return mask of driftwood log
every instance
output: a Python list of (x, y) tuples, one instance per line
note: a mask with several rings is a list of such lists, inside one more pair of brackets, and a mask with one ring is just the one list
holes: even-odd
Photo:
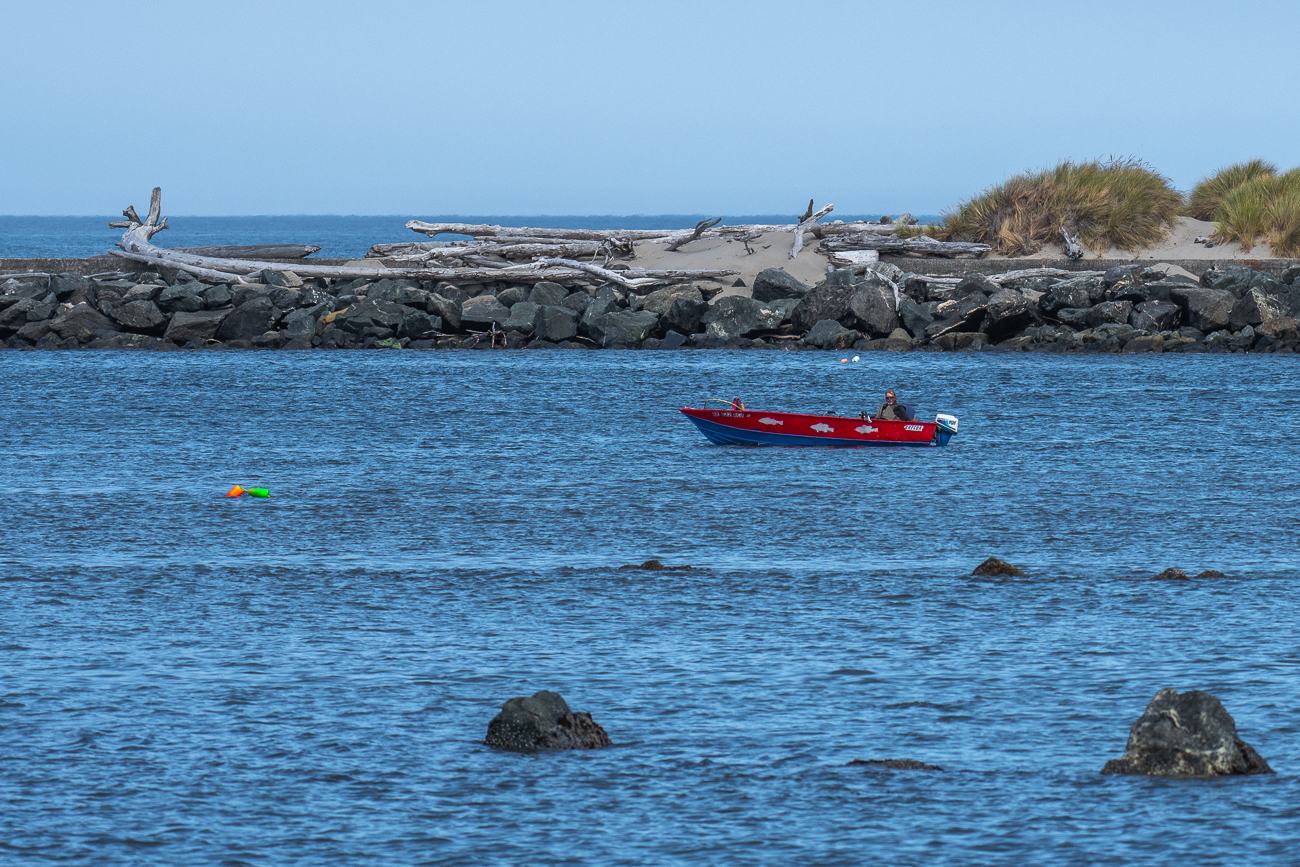
[(828, 256), (829, 263), (838, 267), (863, 268), (879, 261), (879, 252), (875, 250), (854, 250), (850, 251), (842, 251), (830, 252)]
[[(884, 236), (896, 231), (893, 223), (861, 221), (820, 224), (820, 220), (833, 210), (833, 204), (814, 211), (815, 201), (811, 200), (804, 213), (794, 224), (722, 226), (721, 218), (705, 219), (689, 230), (643, 229), (573, 229), (501, 226), (486, 224), (407, 222), (407, 228), (430, 237), (445, 235), (466, 235), (473, 241), (374, 246), (367, 257), (426, 263), (459, 261), (482, 267), (491, 267), (487, 261), (465, 257), (486, 256), (513, 259), (589, 256), (602, 257), (606, 266), (617, 256), (635, 256), (634, 245), (640, 243), (664, 244), (667, 251), (676, 251), (692, 241), (716, 238), (742, 242), (751, 254), (750, 242), (768, 233), (790, 233), (793, 237), (789, 257), (795, 259), (804, 247), (806, 233), (819, 240), (844, 236)], [(562, 252), (542, 249), (547, 244), (564, 246)]]
[(373, 245), (367, 253), (365, 258), (378, 258), (396, 261), (422, 262), (449, 262), (469, 256), (498, 256), (508, 260), (531, 259), (547, 257), (576, 258), (582, 256), (603, 257), (606, 264), (615, 257), (633, 255), (632, 243), (615, 239), (600, 241), (541, 239), (513, 244), (524, 239), (509, 239), (513, 243), (468, 241), (460, 242), (416, 242)]
[(314, 245), (282, 244), (272, 245), (244, 245), (184, 248), (173, 248), (178, 251), (195, 255), (219, 258), (250, 259), (302, 259), (319, 251), (321, 247)]
[(694, 240), (698, 240), (702, 236), (703, 232), (721, 223), (722, 218), (718, 217), (710, 220), (703, 220), (699, 222), (689, 235), (684, 235), (676, 238), (669, 243), (666, 247), (666, 251), (675, 251), (684, 244)]
[(833, 210), (834, 205), (826, 205), (815, 213), (813, 211), (814, 200), (810, 200), (808, 209), (792, 231), (793, 237), (792, 247), (789, 254), (790, 259), (796, 258), (803, 246), (803, 236), (805, 231), (809, 231), (821, 218)]
[(612, 270), (562, 257), (550, 257), (532, 263), (508, 265), (493, 262), (494, 267), (459, 268), (335, 266), (298, 262), (287, 268), (285, 262), (206, 256), (158, 247), (152, 243), (152, 237), (167, 228), (167, 219), (161, 216), (161, 188), (153, 189), (148, 217), (142, 221), (132, 205), (122, 212), (127, 219), (110, 223), (111, 227), (125, 229), (117, 249), (109, 252), (115, 256), (145, 264), (175, 268), (215, 282), (258, 282), (252, 276), (263, 270), (293, 270), (298, 276), (309, 278), (416, 279), (468, 283), (498, 280), (509, 280), (525, 283), (546, 281), (587, 284), (607, 281), (631, 289), (671, 283), (736, 275), (735, 270), (670, 270), (648, 271), (641, 269)]
[(1083, 257), (1084, 251), (1077, 234), (1070, 233), (1067, 228), (1063, 226), (1061, 232), (1064, 243), (1064, 252), (1067, 258), (1073, 260), (1077, 260)]
[(672, 230), (605, 230), (505, 227), (487, 224), (433, 223), (412, 220), (407, 222), (406, 228), (431, 237), (443, 234), (453, 234), (466, 235), (476, 239), (505, 237), (531, 240), (543, 239), (580, 240), (599, 241), (609, 239), (641, 240), (646, 239), (658, 239), (670, 234)]
[(939, 241), (926, 235), (919, 235), (909, 238), (896, 238), (883, 236), (875, 232), (840, 233), (823, 240), (821, 248), (824, 252), (835, 252), (865, 250), (875, 250), (880, 253), (909, 256), (955, 258), (977, 258), (991, 251), (990, 245), (980, 243)]
[[(524, 227), (506, 227), (488, 224), (430, 223), (414, 220), (406, 224), (407, 228), (430, 237), (446, 234), (465, 235), (477, 240), (491, 238), (500, 241), (507, 239), (512, 243), (542, 243), (549, 239), (553, 241), (593, 241), (612, 240), (663, 243), (671, 247), (695, 240), (715, 238), (734, 239), (771, 233), (789, 233), (804, 220), (789, 224), (747, 224), (732, 226), (715, 225), (709, 228), (684, 230), (668, 229), (617, 229), (609, 230)], [(866, 221), (817, 224), (804, 228), (818, 239), (840, 234), (870, 231), (879, 234), (891, 234), (897, 227), (893, 225)]]

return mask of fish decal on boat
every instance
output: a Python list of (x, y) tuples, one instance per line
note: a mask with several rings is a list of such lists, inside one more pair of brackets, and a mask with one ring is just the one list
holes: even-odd
[(767, 425), (782, 425), (785, 423), (783, 421), (775, 419), (768, 417), (764, 417), (759, 419), (759, 423)]
[(811, 426), (812, 430), (827, 433), (833, 432), (834, 428), (827, 424), (823, 423), (819, 423)]
[(875, 432), (879, 429), (867, 424), (865, 424), (860, 426), (855, 429), (858, 432), (862, 434), (866, 434)]

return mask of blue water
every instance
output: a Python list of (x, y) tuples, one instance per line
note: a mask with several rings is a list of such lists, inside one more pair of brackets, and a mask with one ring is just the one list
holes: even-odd
[[(0, 475), (7, 491), (0, 529), (0, 862), (19, 864), (742, 864), (1294, 864), (1300, 835), (1299, 447), (1293, 359), (1268, 356), (1067, 357), (904, 354), (841, 365), (833, 353), (559, 353), (0, 353)], [(874, 403), (888, 385), (923, 411), (958, 414), (962, 432), (946, 450), (755, 449), (709, 445), (673, 408), (717, 397), (778, 409), (849, 412)], [(1277, 775), (1205, 782), (1099, 776), (1147, 702), (1163, 686), (1215, 692)], [(513, 755), (482, 746), (487, 723), (507, 697), (553, 688), (608, 729), (616, 746), (596, 752)], [(943, 773), (870, 771), (846, 762), (897, 756), (943, 765)], [(1024, 579), (970, 579), (970, 568), (992, 554), (1027, 568)], [(1225, 579), (1160, 584), (1146, 579), (1168, 566), (1225, 571)], [(698, 568), (688, 573), (624, 572), (615, 567), (653, 557)], [(233, 483), (269, 487), (269, 501), (222, 499)]]
[[(237, 217), (169, 216), (169, 228), (154, 240), (162, 247), (192, 247), (289, 243), (318, 245), (322, 248), (313, 258), (361, 258), (373, 244), (421, 241), (429, 239), (404, 227), (409, 220), (555, 228), (637, 229), (690, 228), (712, 215), (555, 216), (463, 215), (418, 216), (241, 216)], [(32, 217), (0, 216), (0, 258), (78, 258), (104, 254), (121, 238), (122, 231), (107, 227), (121, 216), (70, 216)], [(724, 216), (725, 224), (782, 224), (792, 222), (798, 215)], [(864, 215), (833, 215), (828, 219), (879, 219), (880, 214)], [(939, 219), (932, 215), (915, 215), (924, 222)]]

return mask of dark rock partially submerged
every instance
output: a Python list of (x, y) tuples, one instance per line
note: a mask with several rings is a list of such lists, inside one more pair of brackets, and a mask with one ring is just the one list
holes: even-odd
[(620, 570), (670, 571), (689, 571), (695, 568), (689, 565), (673, 566), (668, 566), (657, 560), (653, 559), (640, 564), (631, 564), (620, 566)]
[(1154, 576), (1152, 580), (1170, 580), (1179, 581), (1220, 578), (1226, 577), (1224, 573), (1216, 570), (1205, 570), (1193, 576), (1189, 576), (1184, 570), (1176, 568), (1169, 568)]
[(943, 771), (942, 766), (930, 765), (913, 759), (896, 759), (874, 760), (855, 759), (849, 762), (847, 766), (863, 766), (901, 770), (912, 770)]
[(604, 729), (587, 712), (573, 712), (559, 693), (543, 690), (530, 697), (516, 697), (508, 700), (489, 724), (485, 743), (489, 746), (510, 750), (525, 751), (544, 749), (596, 749), (611, 745), (611, 741)]
[(990, 557), (973, 570), (972, 575), (991, 576), (1000, 576), (1019, 577), (1025, 574), (1021, 569), (996, 557)]
[(1106, 763), (1100, 773), (1162, 776), (1195, 777), (1272, 773), (1271, 768), (1255, 750), (1238, 737), (1234, 720), (1216, 697), (1203, 691), (1193, 690), (1180, 694), (1172, 688), (1164, 688), (1157, 693), (1133, 726), (1123, 755)]

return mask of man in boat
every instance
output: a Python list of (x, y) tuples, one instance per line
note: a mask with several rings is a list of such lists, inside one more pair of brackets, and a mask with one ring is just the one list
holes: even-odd
[(887, 420), (909, 421), (912, 417), (912, 413), (906, 405), (897, 403), (896, 393), (891, 389), (885, 393), (885, 401), (873, 416), (874, 419)]

